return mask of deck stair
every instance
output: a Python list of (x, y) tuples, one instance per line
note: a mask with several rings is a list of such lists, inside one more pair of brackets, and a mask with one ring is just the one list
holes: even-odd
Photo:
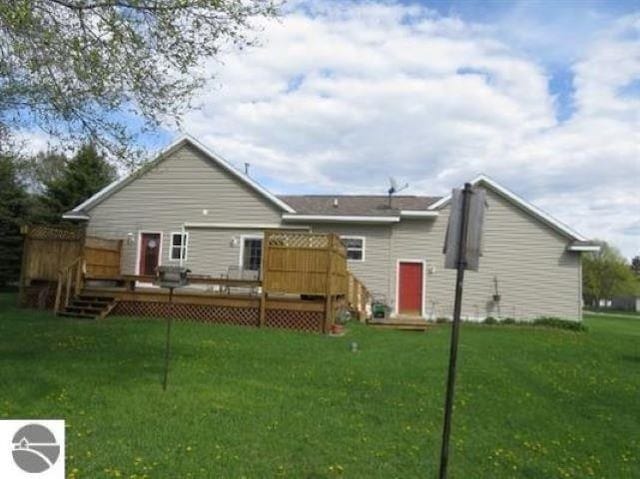
[(115, 306), (117, 301), (114, 297), (96, 296), (81, 294), (71, 299), (68, 305), (57, 313), (58, 316), (70, 317), (86, 319), (102, 319), (106, 317)]
[(402, 330), (421, 331), (425, 331), (432, 325), (423, 319), (424, 318), (409, 316), (402, 316), (398, 317), (381, 319), (372, 319), (368, 320), (367, 325), (380, 329), (393, 329)]

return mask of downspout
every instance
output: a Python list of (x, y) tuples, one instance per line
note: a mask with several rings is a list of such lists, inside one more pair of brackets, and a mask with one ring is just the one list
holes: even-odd
[(583, 321), (583, 290), (582, 267), (582, 257), (583, 253), (578, 253), (578, 285), (579, 283), (578, 292), (578, 316), (580, 321)]
[(184, 222), (181, 226), (181, 233), (182, 237), (181, 239), (184, 244), (182, 245), (180, 257), (180, 267), (182, 268), (184, 265), (184, 256), (186, 255), (187, 249), (187, 244), (186, 231), (185, 224)]

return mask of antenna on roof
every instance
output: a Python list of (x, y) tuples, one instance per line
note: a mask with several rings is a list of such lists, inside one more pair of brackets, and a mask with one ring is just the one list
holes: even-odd
[(389, 177), (389, 180), (390, 186), (388, 190), (388, 201), (389, 201), (388, 205), (390, 209), (392, 205), (392, 195), (401, 191), (405, 190), (409, 185), (410, 184), (406, 183), (401, 187), (399, 187), (397, 180), (393, 177)]
[(248, 176), (249, 176), (249, 173), (250, 163), (246, 162), (244, 163), (245, 175)]

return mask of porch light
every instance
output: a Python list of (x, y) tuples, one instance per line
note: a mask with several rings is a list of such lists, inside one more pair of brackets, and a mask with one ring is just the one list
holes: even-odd
[(129, 244), (133, 244), (134, 242), (134, 234), (131, 232), (130, 231), (127, 235), (127, 243)]

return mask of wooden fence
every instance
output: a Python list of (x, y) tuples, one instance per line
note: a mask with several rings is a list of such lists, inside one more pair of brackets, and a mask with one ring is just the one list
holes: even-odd
[(56, 282), (60, 271), (65, 268), (81, 255), (84, 242), (84, 230), (79, 228), (69, 228), (42, 226), (23, 226), (22, 231), (24, 238), (23, 257), (21, 275), (21, 284), (30, 284), (32, 280)]
[(102, 279), (119, 277), (122, 240), (110, 240), (85, 236), (84, 227), (71, 227), (32, 225), (23, 227), (24, 242), (20, 286), (21, 290), (20, 302), (24, 303), (24, 290), (34, 283), (48, 283), (57, 286), (55, 310), (61, 305), (68, 302), (70, 294), (79, 292), (85, 276), (92, 279)]
[(295, 232), (265, 231), (263, 246), (262, 266), (263, 284), (264, 291), (268, 293), (282, 293), (323, 296), (334, 296), (348, 294), (348, 273), (346, 259), (346, 251), (338, 236), (334, 234), (320, 234)]
[(120, 265), (123, 240), (115, 240), (92, 237), (88, 236), (85, 241), (84, 248), (85, 274), (88, 279), (113, 279), (120, 276)]

